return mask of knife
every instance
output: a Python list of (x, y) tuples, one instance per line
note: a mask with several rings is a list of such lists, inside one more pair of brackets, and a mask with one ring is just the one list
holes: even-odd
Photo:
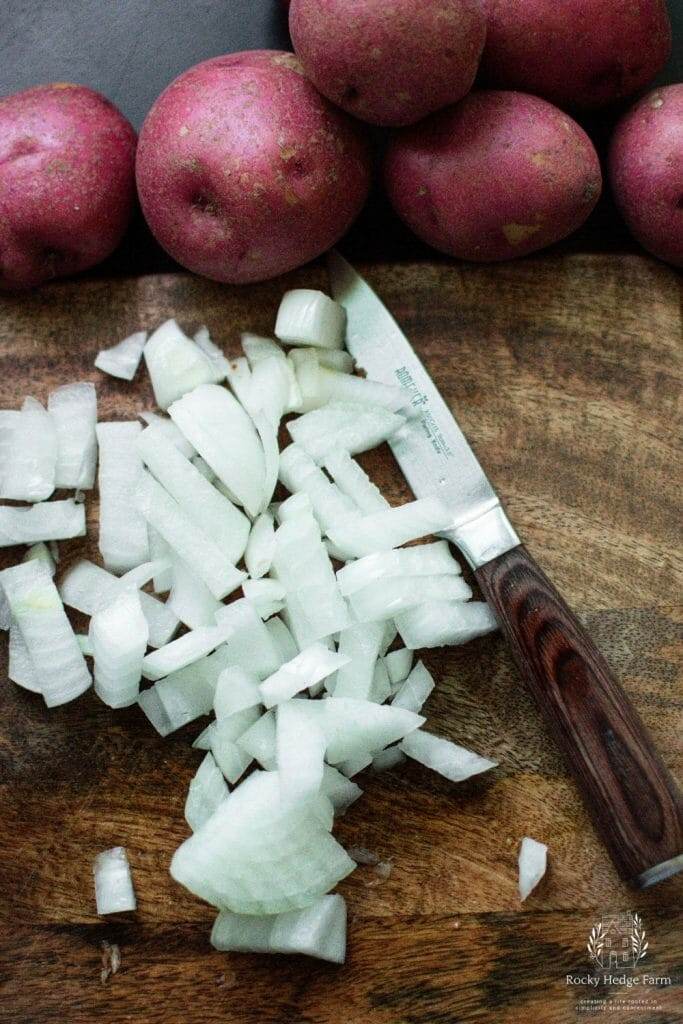
[(663, 764), (646, 729), (609, 666), (582, 625), (520, 541), (484, 471), (450, 411), (406, 337), (372, 289), (336, 251), (327, 256), (333, 297), (347, 310), (347, 349), (370, 379), (405, 388), (414, 414), (388, 443), (416, 498), (437, 495), (452, 514), (452, 526), (440, 535), (459, 548), (471, 567), (483, 594), (494, 611), (515, 658), (558, 745), (565, 754), (594, 823), (620, 875), (639, 890), (683, 871), (683, 802), (673, 778)]

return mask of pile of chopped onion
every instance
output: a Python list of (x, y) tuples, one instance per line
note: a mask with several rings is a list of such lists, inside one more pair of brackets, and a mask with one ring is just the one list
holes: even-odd
[[(0, 483), (2, 496), (25, 504), (0, 507), (0, 545), (33, 544), (19, 564), (0, 573), (0, 626), (9, 631), (10, 678), (54, 707), (90, 688), (112, 709), (137, 704), (161, 737), (204, 718), (192, 743), (202, 756), (189, 788), (184, 812), (191, 834), (174, 854), (170, 871), (177, 881), (219, 910), (210, 940), (217, 949), (306, 954), (341, 963), (346, 955), (346, 910), (343, 898), (329, 891), (357, 865), (332, 835), (334, 823), (363, 793), (353, 778), (367, 768), (382, 773), (412, 759), (457, 782), (494, 767), (496, 763), (425, 730), (424, 706), (436, 684), (414, 649), (465, 642), (497, 627), (489, 607), (477, 602), (445, 540), (403, 546), (448, 528), (449, 513), (435, 497), (392, 507), (354, 457), (391, 437), (410, 415), (403, 391), (353, 375), (353, 360), (344, 350), (345, 310), (321, 292), (304, 289), (285, 294), (274, 332), (290, 351), (268, 337), (242, 335), (244, 356), (230, 361), (202, 327), (192, 338), (170, 319), (149, 336), (142, 330), (97, 355), (96, 367), (123, 380), (132, 380), (143, 357), (159, 410), (140, 412), (141, 422), (97, 422), (95, 388), (84, 382), (53, 391), (45, 407), (29, 396), (19, 410), (0, 411)], [(135, 908), (125, 850), (117, 847), (97, 857), (95, 868), (98, 913)], [(84, 491), (92, 487), (97, 473), (99, 492), (99, 546), (104, 567), (80, 559), (59, 574), (54, 541), (85, 534)], [(90, 616), (89, 635), (76, 637), (64, 606)], [(537, 877), (539, 860), (523, 846), (524, 889)], [(280, 452), (277, 433), (285, 416), (291, 442)], [(74, 497), (49, 500), (57, 487), (75, 490)]]

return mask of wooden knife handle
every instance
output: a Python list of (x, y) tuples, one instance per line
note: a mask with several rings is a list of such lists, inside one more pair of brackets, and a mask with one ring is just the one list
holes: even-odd
[(597, 829), (622, 877), (640, 889), (683, 870), (683, 805), (676, 784), (662, 762), (644, 726), (607, 663), (573, 613), (522, 544), (475, 570), (481, 589), (494, 610), (511, 646), (518, 666), (526, 678), (556, 741), (567, 757)]

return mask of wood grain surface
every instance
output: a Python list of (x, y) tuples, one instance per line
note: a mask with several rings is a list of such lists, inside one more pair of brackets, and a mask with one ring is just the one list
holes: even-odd
[[(500, 636), (424, 656), (439, 683), (427, 706), (430, 729), (501, 762), (497, 770), (456, 786), (413, 763), (385, 776), (361, 775), (365, 795), (340, 822), (337, 833), (343, 843), (366, 846), (394, 865), (388, 880), (361, 866), (340, 888), (350, 903), (349, 957), (343, 968), (302, 959), (219, 954), (207, 944), (213, 911), (173, 883), (167, 871), (171, 853), (188, 832), (182, 815), (186, 789), (200, 759), (189, 744), (197, 725), (161, 741), (136, 708), (112, 713), (92, 694), (49, 712), (40, 699), (6, 682), (0, 690), (0, 1018), (8, 1024), (124, 1022), (229, 1024), (522, 1024), (563, 1024), (595, 1018), (642, 1024), (679, 1024), (682, 1018), (681, 878), (636, 895), (618, 880)], [(410, 265), (367, 268), (367, 277), (399, 319), (474, 445), (528, 548), (589, 627), (652, 732), (669, 767), (681, 778), (681, 573), (678, 438), (681, 356), (680, 280), (663, 265), (642, 258), (575, 255), (489, 267)], [(129, 418), (153, 404), (144, 372), (132, 386), (103, 377), (92, 366), (97, 349), (174, 314), (187, 329), (206, 321), (215, 338), (236, 352), (239, 330), (270, 331), (283, 286), (323, 284), (322, 270), (314, 268), (270, 284), (236, 290), (179, 275), (49, 286), (35, 295), (0, 300), (0, 407), (15, 407), (26, 392), (43, 399), (58, 384), (83, 378), (98, 382), (101, 418)], [(567, 985), (566, 976), (591, 974), (585, 942), (604, 913), (638, 910), (651, 943), (637, 976), (671, 977), (671, 986)], [(102, 922), (95, 913), (91, 868), (94, 853), (118, 843), (128, 847), (139, 903), (137, 914)], [(550, 845), (550, 871), (523, 906), (517, 896), (516, 860), (519, 841), (526, 834)], [(386, 449), (363, 458), (367, 470), (396, 503), (410, 496)], [(62, 567), (85, 549), (96, 552), (96, 500), (88, 499), (89, 539), (61, 544)], [(120, 945), (121, 971), (101, 984), (102, 942)], [(18, 559), (11, 549), (0, 557), (2, 566)]]

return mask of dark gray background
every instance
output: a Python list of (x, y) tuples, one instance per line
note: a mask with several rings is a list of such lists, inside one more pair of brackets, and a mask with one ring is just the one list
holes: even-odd
[[(286, 23), (279, 0), (37, 0), (0, 0), (0, 96), (44, 81), (67, 80), (86, 84), (106, 94), (138, 127), (155, 98), (178, 73), (205, 58), (227, 52), (256, 48), (289, 48)], [(433, 255), (407, 232), (391, 214), (378, 188), (345, 244), (353, 258), (412, 258)], [(172, 265), (152, 241), (138, 218), (120, 252), (102, 268), (106, 271), (142, 272)], [(606, 195), (586, 226), (567, 244), (573, 248), (624, 248), (631, 244)], [(669, 65), (659, 81), (683, 81), (683, 0), (668, 0), (674, 26), (674, 51)], [(617, 112), (609, 112), (584, 124), (602, 150)], [(383, 136), (377, 132), (378, 148)]]

